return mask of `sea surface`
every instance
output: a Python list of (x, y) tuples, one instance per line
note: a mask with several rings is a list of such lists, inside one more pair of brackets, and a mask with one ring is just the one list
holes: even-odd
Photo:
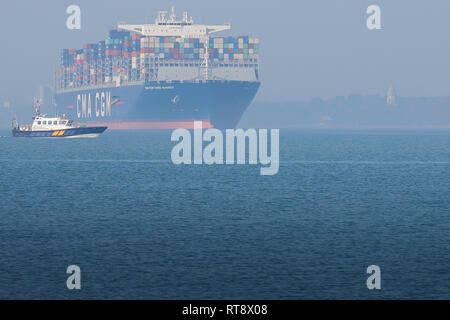
[[(170, 141), (171, 131), (108, 131), (97, 139), (13, 139), (7, 130), (0, 131), (0, 299), (377, 299), (450, 299), (450, 130), (280, 130), (280, 170), (276, 176), (260, 176), (260, 165), (174, 165), (169, 158), (175, 143)], [(377, 264), (381, 269), (381, 290), (368, 290), (366, 268)], [(81, 290), (67, 290), (68, 265), (78, 265), (81, 269)]]

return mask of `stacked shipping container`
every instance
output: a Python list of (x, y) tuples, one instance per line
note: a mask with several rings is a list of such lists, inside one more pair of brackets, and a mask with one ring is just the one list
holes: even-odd
[(211, 38), (209, 41), (209, 45), (208, 49), (210, 57), (213, 61), (242, 60), (246, 60), (259, 54), (259, 39), (251, 39), (248, 37), (241, 37), (237, 38), (229, 37), (227, 38)]
[(206, 49), (211, 63), (247, 63), (256, 59), (259, 53), (259, 40), (246, 37), (226, 37), (210, 38), (207, 44), (201, 39), (195, 38), (167, 37), (162, 36), (152, 37), (144, 37), (140, 35), (122, 31), (112, 30), (109, 39), (95, 44), (86, 44), (82, 50), (70, 49), (64, 49), (61, 53), (61, 66), (60, 89), (75, 88), (113, 83), (132, 82), (155, 79), (159, 63), (170, 62), (196, 61), (200, 63), (205, 59)]

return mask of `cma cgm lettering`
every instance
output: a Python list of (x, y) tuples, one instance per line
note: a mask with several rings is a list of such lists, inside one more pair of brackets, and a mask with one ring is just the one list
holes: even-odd
[(57, 74), (55, 100), (58, 114), (66, 114), (90, 126), (106, 126), (110, 129), (160, 129), (193, 128), (194, 121), (202, 121), (204, 127), (235, 128), (243, 114), (254, 98), (260, 87), (259, 66), (259, 40), (248, 36), (224, 36), (214, 37), (213, 34), (230, 30), (230, 24), (197, 25), (184, 14), (182, 20), (177, 19), (174, 11), (169, 18), (160, 11), (154, 24), (136, 25), (119, 24), (115, 30), (111, 30), (108, 38), (97, 43), (85, 44), (82, 49), (63, 49), (61, 53), (60, 70)]
[(92, 93), (78, 94), (77, 97), (77, 101), (76, 105), (77, 115), (78, 119), (87, 118), (92, 118), (93, 114), (93, 106), (94, 104), (95, 116), (97, 118), (102, 117), (106, 117), (111, 116), (111, 92), (95, 92), (95, 98), (92, 98)]

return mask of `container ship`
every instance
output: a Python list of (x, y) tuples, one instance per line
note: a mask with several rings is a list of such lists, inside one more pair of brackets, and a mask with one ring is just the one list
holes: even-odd
[(203, 128), (235, 128), (241, 117), (254, 98), (260, 86), (259, 65), (259, 39), (243, 36), (213, 37), (212, 34), (232, 29), (230, 24), (216, 25), (198, 25), (185, 11), (181, 20), (177, 20), (173, 7), (170, 15), (165, 11), (159, 11), (154, 24), (143, 24), (137, 25), (119, 24), (116, 29), (111, 30), (107, 39), (93, 44), (85, 44), (83, 49), (63, 49), (56, 83), (55, 98), (57, 114), (64, 114), (78, 122), (91, 126), (105, 126), (111, 129), (158, 129), (193, 128), (194, 121), (203, 121)]

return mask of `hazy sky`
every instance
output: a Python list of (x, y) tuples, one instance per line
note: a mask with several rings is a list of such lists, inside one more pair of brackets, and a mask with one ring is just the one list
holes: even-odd
[[(186, 9), (197, 23), (216, 24), (232, 22), (232, 30), (224, 35), (249, 35), (261, 38), (261, 64), (262, 86), (256, 101), (302, 100), (317, 97), (325, 98), (356, 93), (365, 94), (384, 93), (391, 82), (400, 96), (421, 96), (450, 95), (450, 0), (419, 1), (415, 0), (331, 0), (273, 1), (231, 0), (222, 1), (210, 0), (180, 0), (176, 1), (146, 0), (107, 1), (103, 0), (48, 0), (32, 1), (2, 1), (0, 39), (1, 43), (0, 58), (1, 77), (0, 102), (10, 99), (19, 109), (23, 105), (28, 107), (40, 84), (52, 82), (54, 68), (61, 48), (82, 47), (83, 43), (96, 42), (106, 38), (108, 31), (119, 22), (138, 23), (153, 21), (158, 10), (168, 10), (174, 5), (179, 16)], [(80, 5), (82, 12), (82, 31), (71, 31), (66, 28), (66, 8), (71, 4)], [(380, 4), (382, 12), (382, 30), (368, 30), (366, 26), (366, 9), (371, 4)]]

